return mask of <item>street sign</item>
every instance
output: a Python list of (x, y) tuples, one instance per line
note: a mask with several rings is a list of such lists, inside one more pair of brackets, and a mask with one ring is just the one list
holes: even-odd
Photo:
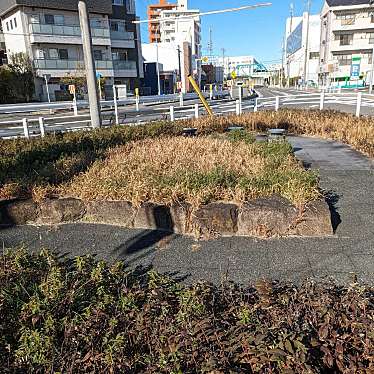
[(231, 72), (231, 77), (234, 79), (238, 78), (237, 77), (237, 75), (236, 71), (232, 71), (234, 72)]
[(102, 74), (100, 72), (96, 72), (96, 78), (98, 79), (102, 78)]
[(68, 86), (70, 94), (74, 95), (76, 91), (75, 86), (76, 85), (69, 85), (69, 88)]
[(351, 77), (354, 78), (359, 78), (360, 74), (360, 63), (354, 63), (356, 64), (352, 64), (351, 69)]
[(209, 58), (207, 57), (203, 57), (202, 60), (202, 62), (207, 63), (209, 60)]

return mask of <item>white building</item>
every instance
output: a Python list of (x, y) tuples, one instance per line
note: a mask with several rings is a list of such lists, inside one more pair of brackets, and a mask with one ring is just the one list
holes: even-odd
[(330, 84), (334, 85), (355, 87), (363, 85), (370, 81), (374, 42), (374, 2), (369, 0), (326, 0), (321, 13), (322, 22), (320, 60), (320, 80), (322, 84)]
[[(71, 75), (84, 75), (83, 53), (80, 24), (77, 8), (77, 1), (69, 0), (53, 0), (46, 2), (42, 0), (34, 0), (31, 7), (29, 0), (8, 0), (6, 5), (0, 1), (0, 14), (8, 59), (13, 53), (23, 52), (31, 58), (37, 78), (36, 85), (36, 94), (38, 98), (46, 100), (46, 91), (44, 81), (45, 76), (48, 80), (50, 93), (53, 101), (62, 91), (66, 93), (66, 89), (60, 82), (62, 78)], [(131, 22), (136, 19), (134, 0), (92, 0), (89, 4), (90, 18), (94, 57), (97, 71), (106, 80), (106, 84), (120, 83), (127, 84), (129, 88), (134, 88), (137, 84), (137, 80), (143, 77), (143, 63), (141, 54), (140, 29)]]
[(224, 66), (224, 74), (226, 78), (230, 78), (231, 74), (234, 73), (239, 77), (250, 77), (259, 70), (260, 65), (257, 61), (254, 56), (228, 56), (224, 57), (219, 57), (217, 60), (217, 64)]
[[(310, 15), (308, 18), (308, 13), (304, 12), (302, 17), (289, 17), (286, 23), (284, 61), (284, 71), (285, 77), (289, 85), (294, 85), (301, 81), (309, 81), (318, 82), (320, 44), (321, 22), (320, 15)], [(306, 72), (304, 71), (306, 66)]]

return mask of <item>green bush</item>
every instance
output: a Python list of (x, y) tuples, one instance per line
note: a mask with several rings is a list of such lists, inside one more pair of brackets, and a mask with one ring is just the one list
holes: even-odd
[(167, 373), (372, 373), (374, 369), (374, 288), (353, 284), (347, 288), (329, 284), (307, 283), (301, 286), (260, 281), (250, 289), (229, 283), (218, 286), (202, 283), (186, 286), (146, 269), (126, 270), (121, 262), (111, 265), (87, 257), (61, 261), (46, 251), (30, 256), (24, 249), (3, 254), (0, 264), (0, 365), (3, 373)]

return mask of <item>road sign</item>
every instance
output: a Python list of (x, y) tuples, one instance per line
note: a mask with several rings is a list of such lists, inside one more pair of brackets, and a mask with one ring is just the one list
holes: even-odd
[(236, 71), (232, 71), (234, 72), (231, 72), (231, 77), (234, 79), (238, 78), (237, 77), (237, 75)]
[(96, 78), (98, 79), (102, 78), (102, 74), (100, 72), (96, 72)]
[(74, 95), (76, 91), (75, 85), (69, 85), (69, 90), (70, 94)]
[(207, 57), (203, 57), (202, 60), (202, 62), (207, 63), (209, 60), (209, 58)]
[(351, 77), (354, 78), (359, 78), (360, 74), (360, 63), (354, 63), (356, 64), (352, 64), (351, 69)]

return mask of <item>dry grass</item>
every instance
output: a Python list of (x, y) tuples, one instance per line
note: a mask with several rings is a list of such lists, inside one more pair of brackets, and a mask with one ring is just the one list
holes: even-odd
[(296, 203), (303, 203), (314, 198), (318, 195), (316, 174), (305, 170), (295, 159), (288, 143), (279, 144), (259, 143), (249, 144), (244, 140), (230, 140), (225, 137), (202, 136), (197, 138), (169, 137), (133, 142), (110, 151), (106, 159), (95, 163), (87, 172), (75, 178), (71, 184), (63, 188), (63, 193), (90, 200), (97, 199), (126, 200), (138, 205), (146, 200), (162, 204), (185, 201), (195, 205), (222, 200), (240, 202), (253, 198), (278, 193)]
[(327, 139), (337, 140), (350, 145), (355, 149), (371, 157), (374, 157), (374, 121), (372, 117), (362, 117), (358, 118), (353, 115), (334, 111), (305, 110), (287, 109), (283, 109), (277, 112), (271, 111), (261, 111), (254, 113), (247, 113), (240, 116), (232, 115), (234, 116), (216, 117), (212, 118), (206, 117), (197, 120), (189, 121), (188, 125), (196, 127), (201, 131), (206, 133), (214, 129), (217, 131), (221, 131), (229, 125), (233, 124), (243, 126), (252, 131), (260, 132), (270, 128), (285, 128), (296, 134), (316, 136)]

